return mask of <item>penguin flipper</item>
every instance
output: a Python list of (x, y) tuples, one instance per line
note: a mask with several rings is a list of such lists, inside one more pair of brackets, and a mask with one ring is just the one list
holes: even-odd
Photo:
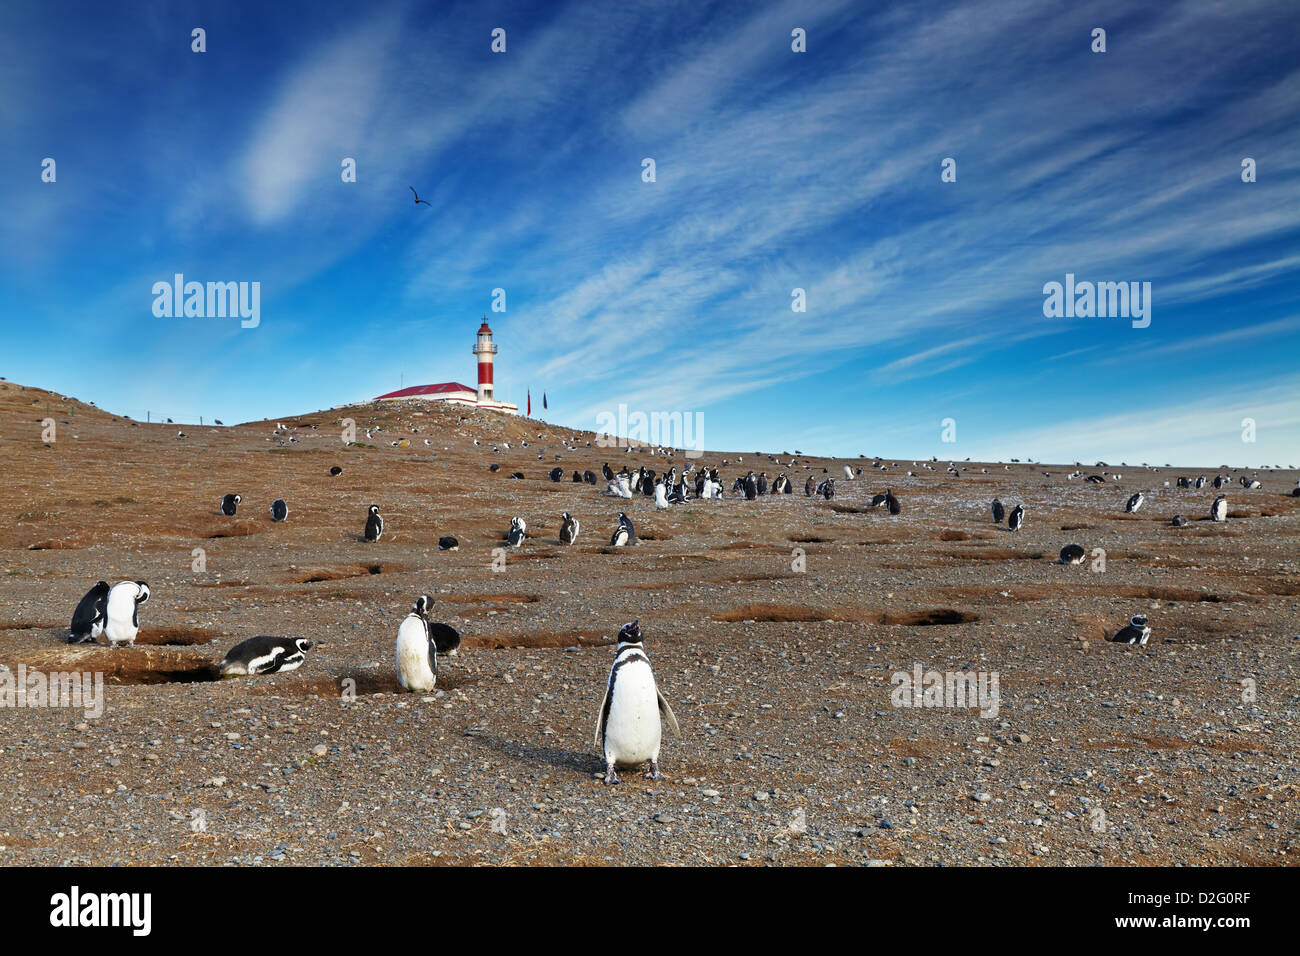
[(672, 710), (660, 691), (656, 687), (656, 694), (660, 713), (668, 723), (670, 727), (676, 736), (680, 737), (681, 735), (678, 723)]
[(599, 750), (602, 745), (602, 739), (604, 732), (607, 713), (607, 707), (609, 700), (610, 685), (607, 681), (607, 687), (602, 699), (597, 718), (595, 731), (593, 739), (593, 745)]

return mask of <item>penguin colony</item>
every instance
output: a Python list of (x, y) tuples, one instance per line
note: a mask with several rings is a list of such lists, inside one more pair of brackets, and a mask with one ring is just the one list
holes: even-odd
[[(594, 744), (604, 758), (606, 784), (619, 783), (617, 770), (644, 766), (646, 779), (665, 780), (659, 768), (663, 723), (680, 736), (679, 723), (656, 683), (638, 621), (634, 620), (619, 630), (614, 658), (596, 717)], [(457, 629), (431, 619), (433, 599), (421, 594), (397, 629), (394, 664), (400, 686), (410, 692), (427, 693), (436, 687), (440, 658), (456, 657), (462, 639)], [(151, 598), (145, 581), (98, 582), (77, 602), (69, 631), (68, 643), (106, 642), (113, 647), (133, 646), (140, 629), (139, 608)], [(695, 499), (715, 502), (724, 498), (725, 485), (716, 467), (672, 466), (663, 475), (647, 468), (613, 470), (606, 461), (601, 468), (607, 495), (623, 499), (653, 497), (655, 511), (667, 510)], [(263, 635), (243, 640), (224, 655), (217, 668), (222, 677), (286, 674), (301, 667), (318, 640)], [(793, 483), (784, 469), (769, 480), (766, 470), (748, 470), (732, 482), (731, 492), (743, 501), (793, 494)], [(1136, 615), (1110, 639), (1113, 643), (1146, 645), (1152, 632), (1146, 616)], [(1020, 502), (1009, 513), (1001, 499), (992, 499), (991, 519), (1015, 533), (1024, 526), (1026, 509)], [(613, 549), (639, 544), (631, 517), (620, 510), (609, 544)], [(835, 498), (835, 478), (809, 475), (804, 486), (805, 497)], [(377, 504), (368, 506), (363, 535), (365, 542), (379, 542), (385, 526)], [(560, 514), (559, 543), (569, 546), (577, 544), (580, 520), (567, 511)], [(890, 488), (871, 497), (871, 508), (884, 507), (891, 517), (902, 514), (902, 504)], [(528, 535), (525, 518), (515, 515), (505, 536), (510, 548), (523, 548)], [(1077, 566), (1085, 562), (1085, 548), (1072, 542), (1061, 549), (1057, 564)], [(217, 508), (222, 516), (235, 517), (244, 498), (237, 492), (223, 495)], [(1207, 521), (1227, 521), (1227, 495), (1220, 493), (1211, 505)], [(279, 497), (270, 504), (270, 519), (277, 524), (288, 520), (289, 504)], [(601, 479), (594, 471), (571, 471), (571, 483), (596, 486)], [(1137, 514), (1147, 501), (1141, 490), (1124, 503), (1125, 514)], [(1202, 476), (1176, 479), (1180, 489), (1201, 489), (1211, 482)], [(1120, 474), (1104, 471), (1087, 477), (1088, 483), (1101, 484), (1120, 479)], [(437, 540), (439, 551), (458, 551), (459, 539), (444, 535)], [(853, 481), (862, 476), (863, 468), (843, 465), (844, 480)], [(1261, 488), (1260, 480), (1241, 476), (1238, 483), (1248, 491)], [(557, 465), (547, 473), (552, 483), (564, 481), (565, 469)], [(1231, 483), (1222, 473), (1211, 481), (1216, 491)], [(1169, 522), (1177, 528), (1188, 524), (1180, 513)], [(964, 469), (949, 462), (948, 472), (957, 478)], [(876, 460), (871, 467), (884, 473), (889, 467)], [(327, 472), (335, 478), (343, 472), (338, 465)], [(1066, 476), (1072, 480), (1083, 476), (1081, 469)], [(797, 468), (798, 459), (791, 459), (785, 467)], [(523, 472), (514, 472), (509, 478), (524, 479)], [(1300, 482), (1291, 494), (1300, 498)], [(925, 462), (919, 467), (936, 470)]]

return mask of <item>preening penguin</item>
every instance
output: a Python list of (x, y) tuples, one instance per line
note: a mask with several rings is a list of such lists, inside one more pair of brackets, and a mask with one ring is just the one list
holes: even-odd
[(427, 615), (431, 602), (427, 595), (421, 595), (414, 604), (412, 611), (400, 624), (396, 647), (396, 666), (399, 683), (407, 691), (426, 692), (434, 689), (438, 672), (437, 647), (431, 634)]
[(71, 623), (68, 643), (75, 644), (93, 642), (104, 633), (106, 618), (106, 606), (110, 588), (106, 581), (98, 581), (83, 597), (75, 608)]
[(569, 545), (574, 544), (579, 533), (580, 527), (579, 521), (568, 512), (564, 512), (561, 517), (560, 539), (562, 543)]
[(619, 783), (615, 767), (634, 767), (649, 763), (644, 776), (652, 781), (665, 779), (658, 766), (662, 735), (661, 716), (679, 737), (680, 731), (675, 715), (657, 687), (637, 620), (620, 629), (616, 653), (598, 715), (593, 743), (602, 751), (606, 767), (605, 784)]
[(507, 542), (510, 547), (520, 547), (526, 538), (526, 524), (523, 518), (517, 517), (512, 517), (509, 531), (507, 535)]
[(237, 506), (242, 501), (242, 497), (237, 494), (225, 494), (220, 502), (219, 509), (222, 514), (228, 516), (235, 516), (237, 512)]
[(365, 526), (364, 537), (366, 541), (374, 542), (379, 540), (382, 534), (383, 528), (383, 520), (379, 513), (378, 505), (371, 505), (368, 510), (368, 518)]
[(1002, 502), (998, 498), (994, 498), (991, 506), (993, 522), (1000, 525), (1005, 519), (1005, 508)]
[(139, 629), (138, 616), (138, 607), (150, 598), (150, 589), (145, 581), (124, 581), (116, 584), (109, 590), (105, 605), (105, 623), (103, 633), (109, 643), (114, 646), (121, 644), (133, 645)]
[(258, 636), (241, 642), (229, 651), (218, 665), (222, 677), (266, 674), (296, 670), (302, 663), (314, 643), (302, 638)]
[(1148, 619), (1140, 614), (1132, 617), (1130, 623), (1115, 634), (1111, 640), (1116, 643), (1146, 645), (1152, 630), (1148, 625)]
[(286, 520), (288, 513), (287, 503), (282, 499), (276, 499), (272, 504), (270, 508), (270, 512), (273, 522), (280, 522)]

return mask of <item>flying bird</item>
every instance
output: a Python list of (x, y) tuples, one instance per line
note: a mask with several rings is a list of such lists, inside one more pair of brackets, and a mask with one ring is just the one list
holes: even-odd
[(418, 196), (418, 194), (415, 190), (414, 187), (407, 187), (410, 188), (415, 198), (414, 200), (416, 204), (422, 203), (428, 205), (432, 205), (425, 200), (421, 200)]

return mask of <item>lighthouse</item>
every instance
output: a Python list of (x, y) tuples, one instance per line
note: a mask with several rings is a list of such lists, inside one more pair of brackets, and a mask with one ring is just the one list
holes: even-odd
[(477, 399), (479, 403), (490, 403), (494, 402), (493, 387), (493, 365), (497, 347), (493, 342), (493, 334), (485, 318), (477, 334), (476, 344), (472, 352), (477, 356), (478, 366), (478, 376)]
[(478, 382), (476, 390), (458, 382), (445, 382), (437, 384), (410, 386), (377, 397), (374, 401), (409, 400), (450, 403), (509, 414), (518, 414), (517, 406), (508, 402), (500, 402), (494, 399), (494, 359), (498, 349), (493, 340), (493, 333), (484, 317), (472, 353), (478, 357)]

